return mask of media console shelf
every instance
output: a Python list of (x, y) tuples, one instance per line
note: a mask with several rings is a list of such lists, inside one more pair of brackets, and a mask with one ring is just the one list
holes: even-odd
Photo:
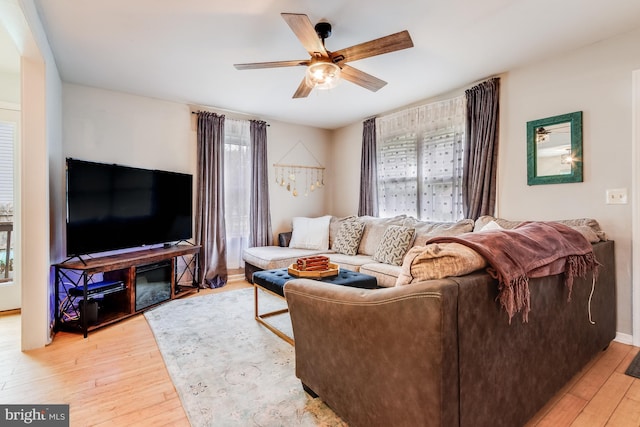
[(68, 261), (54, 265), (55, 271), (55, 329), (83, 332), (85, 339), (90, 331), (142, 312), (149, 308), (198, 290), (199, 264), (198, 257), (200, 246), (186, 245), (147, 249), (81, 260)]

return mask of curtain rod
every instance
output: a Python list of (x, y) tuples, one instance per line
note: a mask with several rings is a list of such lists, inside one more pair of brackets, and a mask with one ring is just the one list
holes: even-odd
[[(198, 114), (198, 111), (192, 111), (191, 114)], [(266, 123), (267, 127), (270, 127), (270, 124), (268, 122), (264, 121)]]

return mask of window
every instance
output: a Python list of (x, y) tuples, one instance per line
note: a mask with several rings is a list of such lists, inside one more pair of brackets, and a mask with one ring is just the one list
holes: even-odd
[(227, 254), (227, 269), (234, 269), (243, 268), (242, 251), (248, 246), (249, 232), (249, 217), (251, 170), (250, 135), (250, 128), (249, 121), (231, 119), (227, 118), (225, 122), (225, 155), (224, 160), (225, 214)]
[(16, 130), (16, 123), (0, 121), (0, 206), (6, 206), (13, 203), (13, 149)]
[(15, 238), (15, 234), (12, 235), (13, 227), (13, 204), (14, 196), (13, 192), (14, 156), (14, 143), (17, 131), (17, 124), (13, 122), (0, 121), (0, 283), (11, 281), (13, 276), (13, 252), (14, 244), (11, 237)]
[(463, 154), (464, 129), (465, 123), (464, 96), (449, 100), (420, 106), (382, 117), (376, 121), (378, 188), (378, 201), (380, 216), (387, 217), (404, 214), (426, 221), (454, 221), (463, 218), (462, 193)]

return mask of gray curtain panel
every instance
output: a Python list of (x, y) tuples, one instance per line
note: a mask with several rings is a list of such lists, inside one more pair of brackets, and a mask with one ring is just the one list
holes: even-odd
[(200, 274), (201, 286), (214, 288), (223, 286), (227, 282), (226, 249), (224, 190), (224, 130), (225, 116), (209, 112), (198, 112), (197, 124), (198, 174), (197, 180), (196, 243), (201, 246), (200, 253)]
[(251, 178), (251, 186), (249, 224), (250, 229), (248, 247), (263, 246), (270, 246), (272, 243), (272, 231), (270, 213), (269, 197), (268, 174), (267, 145), (267, 134), (266, 130), (267, 124), (263, 121), (250, 120), (251, 158), (252, 165)]
[(363, 121), (363, 132), (361, 162), (360, 191), (359, 199), (358, 216), (366, 215), (373, 216), (378, 216), (377, 191), (377, 173), (376, 142), (376, 129), (375, 118), (371, 118)]
[(463, 202), (464, 218), (476, 219), (484, 215), (494, 215), (495, 211), (497, 171), (499, 108), (499, 78), (493, 78), (465, 91), (467, 104), (466, 125), (464, 149)]

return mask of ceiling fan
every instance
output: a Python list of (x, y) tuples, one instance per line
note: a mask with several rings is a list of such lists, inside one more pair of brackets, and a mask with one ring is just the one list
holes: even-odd
[(375, 92), (388, 83), (371, 75), (350, 66), (346, 63), (358, 60), (413, 47), (413, 43), (407, 30), (403, 31), (346, 48), (333, 52), (326, 50), (324, 41), (331, 35), (331, 24), (327, 22), (320, 22), (313, 27), (307, 15), (291, 13), (281, 13), (281, 15), (298, 38), (306, 50), (311, 55), (311, 59), (254, 63), (234, 64), (235, 68), (239, 70), (299, 66), (307, 66), (307, 72), (292, 98), (306, 98), (314, 88), (327, 89), (334, 86), (340, 78), (344, 79)]

